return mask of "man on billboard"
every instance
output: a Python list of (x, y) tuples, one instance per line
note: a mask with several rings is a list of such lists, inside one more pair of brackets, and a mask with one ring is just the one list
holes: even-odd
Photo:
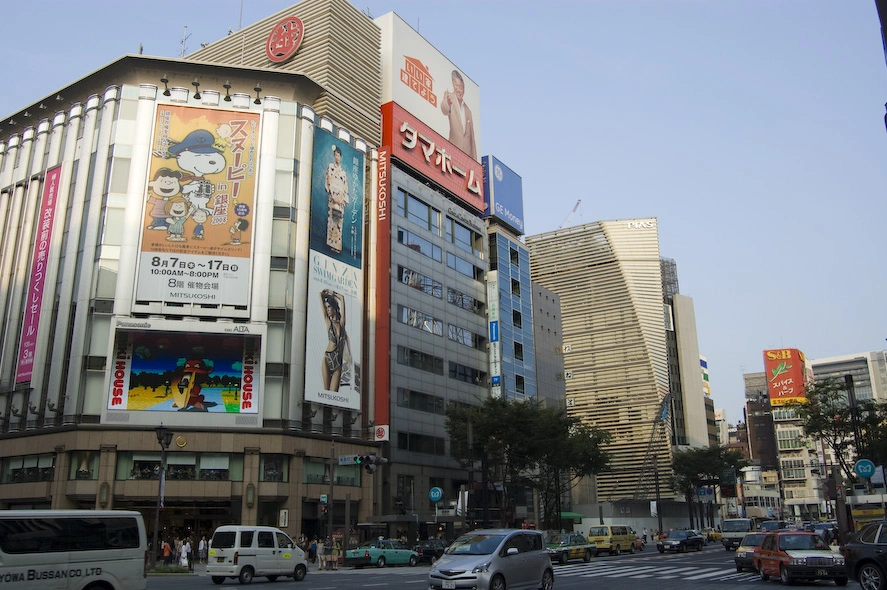
[(456, 70), (452, 70), (453, 92), (445, 91), (441, 105), (442, 113), (448, 117), (450, 126), (449, 141), (467, 154), (473, 159), (477, 161), (477, 155), (472, 112), (464, 101), (465, 84), (461, 74)]

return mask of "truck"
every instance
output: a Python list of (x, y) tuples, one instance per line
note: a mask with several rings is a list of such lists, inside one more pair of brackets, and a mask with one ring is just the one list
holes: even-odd
[(749, 518), (734, 518), (730, 519), (725, 519), (722, 524), (722, 542), (726, 551), (735, 550), (740, 544), (745, 535), (755, 530), (755, 524), (753, 519)]

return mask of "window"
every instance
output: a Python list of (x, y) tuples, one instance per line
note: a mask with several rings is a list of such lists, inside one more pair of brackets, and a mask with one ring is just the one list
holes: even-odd
[(525, 380), (524, 376), (516, 375), (515, 378), (515, 390), (517, 395), (525, 395)]
[(441, 456), (445, 455), (445, 440), (440, 437), (435, 437), (423, 434), (404, 432), (398, 432), (398, 449), (419, 453), (437, 455)]
[(510, 248), (510, 261), (512, 265), (519, 266), (519, 254), (518, 250), (514, 248)]
[(517, 360), (524, 360), (523, 351), (523, 344), (515, 342), (514, 345), (514, 358)]
[(519, 311), (513, 310), (512, 314), (513, 318), (513, 324), (515, 328), (522, 329), (522, 315)]
[(398, 275), (401, 282), (413, 288), (440, 299), (442, 298), (442, 284), (426, 276), (402, 266), (398, 266)]
[(483, 270), (466, 260), (451, 253), (447, 253), (447, 266), (468, 277), (479, 281), (483, 279)]
[(2, 461), (2, 483), (21, 483), (45, 481), (52, 481), (54, 477), (54, 454), (50, 454), (9, 457)]
[(430, 372), (434, 374), (443, 375), (443, 358), (438, 357), (402, 346), (398, 346), (398, 363), (420, 370)]
[(516, 297), (520, 297), (521, 293), (520, 292), (520, 283), (519, 281), (515, 279), (511, 279), (511, 294)]
[(0, 518), (0, 551), (9, 554), (50, 553), (106, 550), (139, 549), (141, 542), (139, 526), (135, 517), (127, 516), (101, 517), (66, 517), (40, 518), (24, 516), (20, 518)]
[(398, 188), (396, 196), (396, 209), (399, 215), (403, 216), (415, 223), (424, 229), (430, 231), (435, 235), (440, 235), (440, 212), (418, 198)]
[(399, 227), (397, 231), (398, 238), (398, 242), (417, 252), (426, 256), (438, 262), (442, 262), (442, 251), (440, 247), (432, 244), (431, 241), (421, 237), (414, 233)]
[(420, 411), (441, 415), (445, 415), (445, 399), (442, 397), (404, 388), (398, 388), (398, 395), (397, 402), (398, 406)]
[(403, 306), (399, 305), (397, 318), (399, 322), (423, 331), (440, 336), (442, 336), (442, 321), (422, 312)]
[(284, 482), (288, 481), (288, 462), (286, 456), (278, 454), (261, 455), (261, 464), (260, 481), (279, 482)]
[(449, 376), (450, 378), (475, 385), (482, 386), (486, 385), (486, 373), (477, 369), (451, 361), (449, 364)]
[(479, 315), (483, 315), (483, 305), (475, 298), (462, 292), (448, 287), (447, 292), (447, 301), (461, 308), (475, 313)]

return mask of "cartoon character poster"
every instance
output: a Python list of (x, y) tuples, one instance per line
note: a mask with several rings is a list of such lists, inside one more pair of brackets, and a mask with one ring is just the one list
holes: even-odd
[(146, 190), (138, 278), (137, 299), (143, 301), (167, 301), (229, 305), (248, 305), (258, 152), (259, 114), (172, 105), (158, 105)]
[(108, 404), (108, 410), (139, 410), (173, 412), (206, 412), (232, 414), (258, 414), (258, 375), (260, 356), (260, 340), (256, 337), (243, 335), (190, 332), (146, 331), (120, 331), (117, 333), (110, 394)]

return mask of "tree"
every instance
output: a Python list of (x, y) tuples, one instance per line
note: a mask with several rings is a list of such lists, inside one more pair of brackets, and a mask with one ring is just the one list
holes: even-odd
[(806, 401), (786, 404), (785, 408), (794, 411), (803, 426), (805, 439), (816, 441), (820, 440), (831, 449), (845, 478), (853, 481), (856, 477), (852, 467), (856, 458), (865, 457), (882, 466), (887, 460), (887, 433), (884, 426), (887, 421), (887, 403), (864, 400), (855, 401), (849, 396), (847, 383), (841, 380), (830, 378), (813, 382), (805, 388)]
[(683, 494), (687, 503), (690, 527), (694, 527), (694, 508), (693, 499), (698, 488), (718, 483), (722, 472), (730, 470), (736, 471), (746, 466), (747, 462), (738, 451), (719, 446), (692, 448), (674, 451), (672, 466), (673, 470), (672, 483), (673, 489)]
[[(515, 493), (520, 487), (539, 491), (547, 528), (560, 528), (559, 496), (566, 490), (562, 489), (562, 480), (567, 479), (567, 490), (583, 477), (603, 470), (609, 459), (602, 446), (609, 441), (609, 434), (568, 415), (564, 408), (546, 408), (536, 401), (510, 401), (499, 398), (486, 398), (480, 405), (451, 404), (447, 409), (447, 428), (451, 442), (451, 454), (462, 466), (473, 470), (476, 462), (481, 461), (481, 482), (501, 482), (502, 508), (514, 506)], [(504, 517), (500, 517), (500, 524), (505, 525)], [(551, 515), (556, 516), (557, 522), (552, 522)], [(489, 486), (481, 490), (486, 495)]]

